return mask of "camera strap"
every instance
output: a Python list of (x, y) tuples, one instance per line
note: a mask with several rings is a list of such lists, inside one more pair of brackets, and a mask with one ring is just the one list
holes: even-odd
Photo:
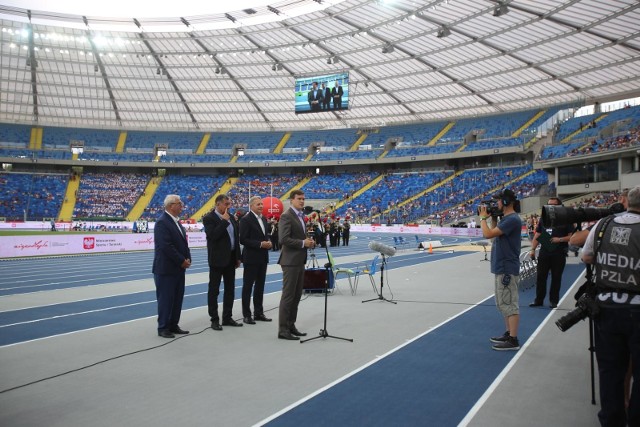
[[(597, 253), (601, 246), (603, 237), (606, 229), (611, 221), (615, 218), (615, 215), (610, 215), (605, 218), (599, 223), (597, 228), (595, 232), (594, 241), (594, 259), (597, 259)], [(593, 272), (594, 268), (588, 263), (586, 270), (586, 275), (585, 277), (589, 282), (594, 283), (593, 278)]]

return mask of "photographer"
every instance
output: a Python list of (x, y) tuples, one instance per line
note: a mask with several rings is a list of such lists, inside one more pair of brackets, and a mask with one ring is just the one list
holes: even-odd
[[(640, 186), (636, 186), (628, 192), (628, 211), (622, 215), (601, 219), (591, 231), (588, 236), (583, 249), (583, 262), (594, 265), (599, 315), (594, 319), (595, 329), (595, 349), (598, 365), (600, 384), (601, 409), (598, 415), (602, 426), (640, 425), (640, 376), (640, 262), (638, 258), (640, 251)], [(634, 381), (627, 411), (625, 411), (625, 376), (630, 360), (632, 364)]]
[[(506, 332), (501, 336), (493, 337), (489, 340), (493, 343), (492, 349), (501, 351), (520, 349), (517, 336), (519, 323), (519, 299), (518, 288), (520, 263), (519, 258), (521, 247), (521, 232), (522, 222), (517, 212), (519, 203), (513, 191), (506, 189), (493, 198), (498, 198), (497, 206), (491, 206), (489, 210), (486, 204), (482, 204), (479, 209), (480, 223), (484, 238), (493, 238), (491, 256), (491, 271), (495, 276), (495, 295), (497, 307), (505, 319)], [(491, 217), (491, 226), (486, 222)], [(503, 216), (498, 224), (498, 218), (501, 214)]]
[[(551, 272), (551, 282), (549, 294), (549, 298), (550, 308), (555, 309), (559, 301), (562, 276), (565, 268), (569, 245), (568, 243), (575, 228), (574, 224), (566, 224), (550, 227), (546, 224), (540, 221), (536, 227), (534, 236), (532, 240), (531, 258), (535, 259), (536, 249), (539, 243), (541, 248), (538, 255), (536, 289), (536, 296), (534, 301), (528, 305), (532, 307), (542, 306), (546, 295), (547, 281), (547, 277)], [(557, 197), (551, 197), (548, 201), (548, 205), (555, 206), (562, 206), (561, 200)]]

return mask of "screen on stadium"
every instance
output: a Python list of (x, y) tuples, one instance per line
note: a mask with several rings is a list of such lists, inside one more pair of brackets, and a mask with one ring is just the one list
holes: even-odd
[(302, 77), (296, 77), (295, 82), (295, 113), (306, 113), (348, 109), (349, 99), (349, 72), (341, 72), (337, 73)]

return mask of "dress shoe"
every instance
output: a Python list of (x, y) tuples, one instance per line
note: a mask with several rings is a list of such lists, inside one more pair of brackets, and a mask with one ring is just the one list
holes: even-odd
[(175, 335), (171, 332), (168, 330), (158, 330), (158, 336), (165, 338), (175, 338)]
[(247, 324), (256, 324), (256, 322), (249, 316), (250, 317), (245, 317), (243, 318), (243, 322)]
[(220, 324), (218, 320), (215, 320), (211, 322), (211, 328), (214, 330), (218, 331), (222, 331), (223, 329)]
[(530, 302), (529, 307), (537, 307), (542, 306), (542, 303), (540, 303), (536, 301), (535, 301), (531, 303)]
[(555, 303), (551, 303), (550, 306), (551, 309), (553, 309), (557, 308), (557, 304)]
[(268, 318), (263, 314), (259, 315), (255, 315), (254, 318), (255, 321), (271, 322), (273, 320), (270, 318)]
[(243, 324), (238, 322), (233, 319), (228, 319), (230, 320), (223, 320), (222, 325), (225, 326), (230, 326), (239, 327), (243, 326)]
[(189, 331), (183, 330), (178, 326), (175, 327), (170, 330), (170, 331), (175, 334), (189, 334)]
[(282, 332), (278, 333), (278, 339), (291, 340), (299, 340), (299, 337), (293, 335), (289, 332)]
[(301, 332), (294, 327), (290, 331), (291, 334), (298, 337), (306, 336), (307, 334), (308, 333)]

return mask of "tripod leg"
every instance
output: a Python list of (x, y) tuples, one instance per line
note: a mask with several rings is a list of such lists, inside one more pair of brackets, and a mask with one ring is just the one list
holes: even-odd
[(590, 360), (591, 382), (591, 395), (592, 393), (591, 401), (592, 405), (596, 405), (595, 388), (594, 360), (595, 347), (594, 342), (594, 326), (593, 319), (589, 318), (589, 325), (590, 345), (589, 349), (590, 353)]

